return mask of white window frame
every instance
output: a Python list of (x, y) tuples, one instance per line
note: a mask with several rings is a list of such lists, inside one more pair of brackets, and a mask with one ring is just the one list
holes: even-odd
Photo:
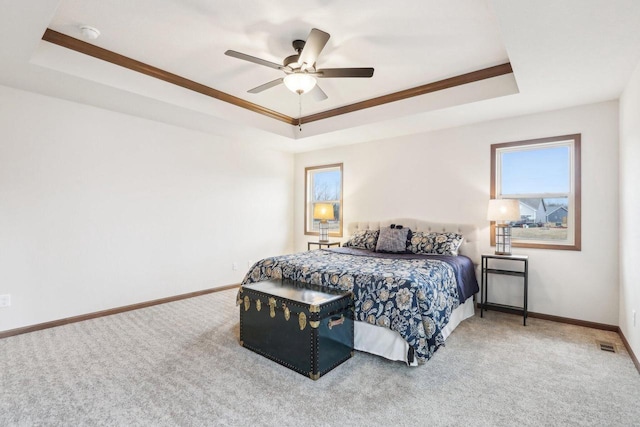
[[(576, 134), (530, 140), (520, 141), (491, 145), (491, 199), (497, 199), (506, 198), (517, 199), (538, 198), (542, 199), (557, 198), (567, 198), (569, 214), (567, 218), (567, 228), (568, 234), (566, 240), (519, 240), (512, 237), (512, 247), (551, 249), (570, 250), (581, 250), (581, 219), (580, 150), (581, 134)], [(503, 195), (501, 191), (501, 161), (503, 153), (518, 151), (535, 150), (560, 146), (568, 146), (570, 151), (569, 156), (569, 171), (570, 187), (568, 193), (532, 193)], [(495, 222), (492, 222), (490, 227), (491, 237), (491, 245), (495, 246)]]
[(344, 182), (343, 163), (332, 164), (308, 167), (305, 168), (305, 202), (304, 235), (319, 235), (319, 230), (313, 228), (313, 210), (315, 202), (313, 199), (313, 177), (315, 173), (321, 172), (325, 172), (333, 170), (339, 170), (340, 174), (340, 196), (339, 200), (329, 200), (317, 201), (321, 203), (339, 203), (339, 229), (335, 230), (329, 229), (329, 237), (343, 237), (343, 190)]

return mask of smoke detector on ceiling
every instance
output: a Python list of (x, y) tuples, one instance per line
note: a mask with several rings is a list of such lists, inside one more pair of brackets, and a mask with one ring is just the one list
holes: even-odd
[(96, 28), (91, 26), (85, 25), (84, 25), (79, 28), (84, 39), (93, 40), (97, 39), (100, 35), (100, 31)]

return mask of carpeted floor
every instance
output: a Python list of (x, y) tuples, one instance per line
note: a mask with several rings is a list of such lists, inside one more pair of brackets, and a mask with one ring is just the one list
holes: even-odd
[[(235, 305), (235, 289), (0, 340), (0, 426), (56, 425), (71, 426), (91, 425), (286, 426), (446, 425), (511, 426), (571, 425), (618, 426), (640, 425), (640, 377), (616, 334), (531, 318), (524, 328), (520, 317), (490, 311), (483, 320), (477, 316), (462, 323), (428, 364), (414, 368), (359, 352), (352, 359), (315, 382), (238, 346), (238, 309)], [(615, 343), (619, 353), (605, 353), (596, 346), (596, 339)]]

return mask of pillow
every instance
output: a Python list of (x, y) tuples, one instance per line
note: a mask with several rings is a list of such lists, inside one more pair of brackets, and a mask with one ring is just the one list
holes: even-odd
[(430, 236), (431, 233), (425, 232), (413, 232), (409, 245), (409, 249), (412, 253), (419, 254), (429, 254), (433, 253), (433, 240)]
[(432, 253), (444, 255), (451, 255), (456, 256), (458, 255), (458, 251), (464, 239), (462, 235), (455, 233), (450, 232), (448, 233), (430, 233), (430, 239), (433, 246)]
[(400, 226), (389, 227), (381, 228), (380, 231), (376, 247), (376, 252), (399, 253), (407, 253), (408, 244), (411, 238), (411, 230), (408, 228), (404, 228)]
[(379, 232), (378, 230), (360, 230), (355, 232), (351, 238), (342, 246), (349, 247), (374, 251), (378, 240)]

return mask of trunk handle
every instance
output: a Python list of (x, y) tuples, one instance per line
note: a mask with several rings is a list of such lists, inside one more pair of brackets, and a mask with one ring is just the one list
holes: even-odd
[(338, 326), (343, 324), (345, 319), (344, 315), (342, 315), (338, 318), (331, 318), (329, 322), (328, 323), (328, 328), (331, 330), (333, 326)]

